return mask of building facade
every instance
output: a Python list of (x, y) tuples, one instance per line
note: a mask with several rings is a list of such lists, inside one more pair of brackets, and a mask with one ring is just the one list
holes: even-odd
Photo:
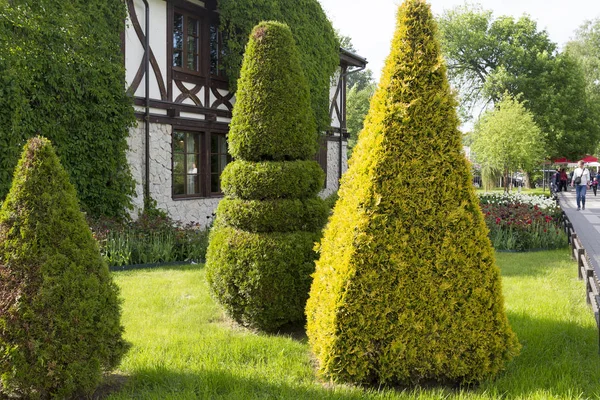
[[(203, 225), (208, 223), (222, 195), (220, 184), (220, 174), (231, 159), (227, 151), (227, 134), (236, 97), (228, 88), (228, 82), (220, 67), (223, 43), (218, 27), (219, 19), (216, 0), (127, 0), (128, 14), (127, 26), (123, 36), (127, 91), (133, 98), (137, 123), (130, 131), (128, 160), (136, 183), (133, 217), (143, 208), (145, 195), (149, 195), (171, 217), (184, 223), (197, 222)], [(367, 60), (341, 49), (339, 70), (332, 80), (330, 114), (332, 118), (331, 130), (323, 135), (317, 160), (326, 172), (326, 183), (321, 195), (326, 196), (337, 190), (339, 178), (346, 168), (345, 96), (347, 74), (365, 67)]]

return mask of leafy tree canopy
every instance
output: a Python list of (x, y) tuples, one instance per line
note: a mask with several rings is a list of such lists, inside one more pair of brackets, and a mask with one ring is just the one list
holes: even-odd
[(497, 103), (495, 109), (486, 112), (475, 124), (473, 135), (473, 142), (471, 148), (478, 162), (493, 170), (503, 171), (507, 175), (509, 171), (525, 170), (529, 171), (542, 160), (545, 153), (544, 148), (544, 138), (541, 131), (534, 121), (532, 113), (525, 108), (524, 104), (506, 93), (502, 100)]
[(533, 114), (533, 118), (547, 138), (546, 146), (548, 157), (566, 156), (575, 158), (591, 151), (600, 137), (600, 128), (597, 121), (595, 108), (590, 102), (585, 90), (585, 84), (580, 67), (569, 54), (558, 54), (556, 44), (551, 41), (545, 31), (538, 31), (536, 23), (528, 15), (517, 19), (505, 16), (493, 19), (492, 12), (479, 7), (461, 6), (444, 13), (440, 19), (441, 42), (448, 64), (449, 74), (453, 83), (461, 93), (463, 117), (470, 117), (477, 107), (498, 102), (506, 91), (513, 96), (522, 95), (525, 105)]
[(348, 145), (348, 157), (350, 157), (353, 149), (356, 144), (359, 132), (363, 129), (364, 121), (369, 109), (371, 99), (375, 92), (376, 84), (372, 82), (366, 86), (359, 90), (360, 85), (353, 85), (347, 94), (346, 109), (346, 113), (347, 129), (349, 134)]
[(594, 20), (585, 22), (577, 31), (574, 39), (567, 44), (566, 51), (579, 61), (583, 69), (586, 83), (586, 89), (589, 95), (594, 97), (596, 100), (600, 99), (600, 17)]

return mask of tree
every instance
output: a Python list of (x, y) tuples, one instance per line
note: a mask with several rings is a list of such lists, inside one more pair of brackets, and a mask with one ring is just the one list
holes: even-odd
[(286, 25), (276, 22), (262, 22), (253, 29), (247, 46), (238, 86), (237, 98), (229, 133), (230, 152), (236, 161), (228, 164), (222, 175), (222, 188), (227, 197), (220, 202), (207, 253), (207, 279), (214, 297), (223, 305), (229, 315), (240, 324), (265, 331), (275, 331), (285, 324), (303, 321), (305, 306), (316, 256), (313, 246), (319, 239), (328, 215), (328, 208), (325, 202), (316, 195), (323, 187), (324, 173), (312, 157), (318, 148), (314, 117), (311, 111), (308, 85), (300, 67), (299, 56), (291, 31)]
[[(600, 123), (600, 18), (585, 23), (576, 31), (575, 39), (567, 43), (565, 52), (577, 61), (583, 72), (586, 93), (588, 98), (588, 106), (592, 111), (588, 113), (587, 117), (595, 124)], [(594, 143), (597, 146), (596, 155), (599, 151), (600, 143)], [(593, 135), (590, 140), (594, 141)]]
[(375, 91), (376, 87), (376, 83), (371, 83), (362, 89), (358, 89), (359, 85), (352, 86), (347, 95), (346, 107), (347, 129), (349, 134), (348, 145), (348, 157), (351, 157), (353, 149), (357, 141), (359, 132), (363, 129), (364, 120), (369, 109), (371, 99)]
[(441, 41), (448, 64), (449, 75), (462, 96), (463, 115), (472, 116), (476, 104), (485, 106), (498, 102), (506, 91), (513, 96), (522, 96), (535, 121), (546, 136), (546, 147), (550, 158), (565, 156), (575, 158), (590, 152), (600, 138), (600, 128), (596, 122), (595, 111), (586, 95), (581, 71), (572, 58), (565, 54), (559, 54), (545, 31), (538, 31), (535, 22), (525, 15), (517, 20), (504, 16), (493, 20), (491, 11), (463, 6), (447, 12), (440, 18)]
[[(347, 86), (349, 89), (347, 93), (346, 106), (346, 114), (347, 128), (349, 136), (348, 143), (348, 158), (350, 158), (354, 146), (355, 146), (359, 132), (362, 130), (364, 120), (368, 111), (370, 102), (376, 88), (376, 82), (374, 81), (372, 72), (369, 68), (364, 70), (353, 72), (347, 76)], [(335, 31), (341, 47), (356, 54), (358, 52), (353, 45), (350, 37), (341, 35), (339, 31)]]
[(340, 196), (324, 233), (307, 307), (307, 334), (321, 374), (333, 380), (365, 384), (412, 384), (433, 380), (441, 382), (474, 382), (494, 376), (518, 351), (519, 345), (504, 312), (499, 272), (472, 181), (469, 165), (462, 151), (459, 123), (437, 40), (437, 29), (429, 7), (423, 0), (406, 0), (399, 9), (397, 27), (381, 80), (339, 192)]
[[(485, 112), (475, 125), (473, 134), (474, 138), (471, 148), (478, 162), (486, 166), (490, 171), (499, 170), (504, 174), (505, 182), (509, 182), (509, 173), (521, 170), (530, 171), (543, 160), (545, 153), (544, 145), (545, 141), (541, 131), (534, 121), (532, 113), (528, 111), (521, 102), (506, 93), (504, 98), (496, 104), (496, 109)], [(505, 184), (505, 191), (510, 187)]]
[(102, 379), (103, 374), (116, 368), (129, 346), (122, 338), (124, 328), (120, 323), (120, 302), (118, 292), (77, 201), (75, 190), (48, 140), (37, 137), (28, 140), (16, 170), (11, 189), (0, 211), (0, 393), (4, 396), (20, 395), (24, 398), (69, 398), (73, 395), (91, 394)]
[(584, 23), (577, 31), (573, 40), (567, 43), (566, 47), (566, 51), (578, 61), (582, 67), (584, 74), (588, 95), (596, 100), (600, 99), (600, 18)]
[[(356, 91), (360, 91), (364, 89), (375, 85), (373, 74), (371, 70), (367, 68), (363, 70), (354, 72), (347, 76), (347, 87), (352, 88), (356, 87)], [(351, 37), (341, 34), (337, 29), (335, 32), (337, 38), (340, 43), (340, 47), (353, 53), (358, 54), (357, 50), (353, 45)]]

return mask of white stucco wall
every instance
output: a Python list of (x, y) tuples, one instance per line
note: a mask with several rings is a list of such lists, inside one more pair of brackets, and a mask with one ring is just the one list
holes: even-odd
[[(160, 69), (162, 76), (163, 84), (165, 84), (167, 65), (166, 27), (167, 21), (167, 8), (165, 0), (149, 0), (150, 12), (150, 46)], [(135, 31), (132, 21), (128, 19), (126, 22), (125, 37), (125, 47), (126, 87), (130, 86), (144, 57), (144, 51), (143, 46)], [(145, 20), (145, 8), (144, 3), (140, 0), (133, 0), (138, 21), (144, 34), (146, 33)], [(150, 98), (155, 99), (161, 99), (158, 82), (152, 67), (150, 67), (150, 79), (149, 86)], [(135, 92), (135, 96), (141, 97), (145, 97), (145, 87), (143, 79)]]

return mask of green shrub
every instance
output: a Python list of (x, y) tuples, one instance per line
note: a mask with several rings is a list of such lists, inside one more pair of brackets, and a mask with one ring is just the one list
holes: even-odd
[(12, 175), (26, 140), (43, 131), (53, 143), (62, 164), (76, 189), (81, 206), (87, 214), (95, 216), (103, 215), (126, 219), (135, 187), (126, 157), (129, 129), (135, 122), (131, 98), (125, 92), (125, 71), (121, 47), (120, 33), (124, 31), (127, 12), (125, 2), (121, 0), (89, 0), (83, 1), (61, 0), (15, 0), (0, 2), (0, 200), (5, 198), (11, 185)]
[(316, 255), (313, 249), (314, 243), (320, 239), (320, 234), (313, 232), (270, 232), (254, 233), (230, 227), (222, 227), (211, 232), (208, 258), (210, 266), (207, 270), (207, 278), (215, 295), (230, 316), (239, 323), (268, 332), (273, 331), (285, 324), (302, 320), (311, 281), (310, 276), (314, 269), (314, 262)]
[(320, 198), (313, 198), (304, 200), (296, 199), (254, 200), (246, 200), (226, 198), (219, 203), (217, 213), (227, 225), (250, 232), (275, 232), (306, 231), (313, 232), (322, 229), (327, 219), (329, 212), (328, 204)]
[(236, 105), (233, 114), (228, 137), (230, 154), (235, 158), (249, 161), (309, 159), (317, 150), (317, 133), (314, 116), (310, 108), (310, 92), (302, 70), (298, 51), (295, 46), (293, 37), (289, 28), (284, 29), (274, 24), (269, 30), (265, 24), (260, 24), (253, 30), (247, 46), (236, 93)]
[(0, 211), (0, 350), (0, 392), (4, 395), (20, 395), (26, 398), (66, 398), (74, 394), (91, 393), (102, 379), (102, 374), (116, 368), (129, 346), (122, 338), (123, 328), (120, 323), (120, 304), (117, 287), (113, 282), (79, 206), (75, 192), (49, 141), (42, 138), (33, 138), (28, 141), (15, 173), (11, 189)]
[(109, 219), (90, 219), (90, 223), (94, 236), (98, 242), (102, 256), (110, 267), (142, 264), (172, 262), (204, 262), (206, 255), (210, 225), (201, 229), (198, 223), (191, 223), (183, 225), (158, 212), (149, 213), (144, 212), (136, 221), (124, 223)]
[(249, 35), (255, 25), (261, 21), (268, 20), (280, 21), (289, 25), (300, 53), (300, 64), (309, 83), (312, 110), (316, 118), (318, 131), (323, 132), (329, 129), (331, 124), (329, 112), (330, 80), (339, 65), (339, 44), (331, 24), (323, 10), (318, 0), (262, 0), (258, 2), (254, 0), (218, 0), (218, 6), (220, 13), (220, 27), (224, 31), (225, 43), (227, 50), (224, 56), (224, 68), (232, 88), (235, 89), (240, 72), (244, 50), (248, 42)]
[(325, 175), (321, 167), (312, 160), (301, 160), (282, 162), (265, 161), (261, 162), (252, 162), (241, 160), (237, 160), (228, 164), (221, 175), (221, 183), (223, 191), (226, 195), (246, 199), (306, 198), (315, 196), (323, 187)]
[(398, 11), (398, 26), (380, 83), (340, 188), (338, 201), (324, 233), (307, 307), (307, 333), (321, 373), (332, 380), (366, 384), (412, 384), (431, 381), (469, 383), (494, 377), (519, 350), (519, 345), (505, 315), (500, 276), (474, 188), (468, 164), (463, 154), (456, 110), (436, 38), (437, 30), (428, 5), (422, 0), (406, 0)]
[(315, 161), (307, 161), (316, 150), (317, 139), (307, 99), (307, 84), (297, 64), (298, 54), (288, 26), (275, 22), (263, 22), (253, 29), (244, 59), (229, 136), (232, 152), (239, 160), (226, 167), (223, 178), (224, 191), (230, 196), (222, 201), (217, 211), (215, 226), (210, 235), (207, 257), (207, 279), (213, 295), (224, 307), (228, 314), (240, 324), (265, 331), (275, 331), (283, 325), (304, 321), (304, 308), (316, 257), (313, 247), (327, 218), (326, 204), (315, 196), (323, 183), (323, 173)]

